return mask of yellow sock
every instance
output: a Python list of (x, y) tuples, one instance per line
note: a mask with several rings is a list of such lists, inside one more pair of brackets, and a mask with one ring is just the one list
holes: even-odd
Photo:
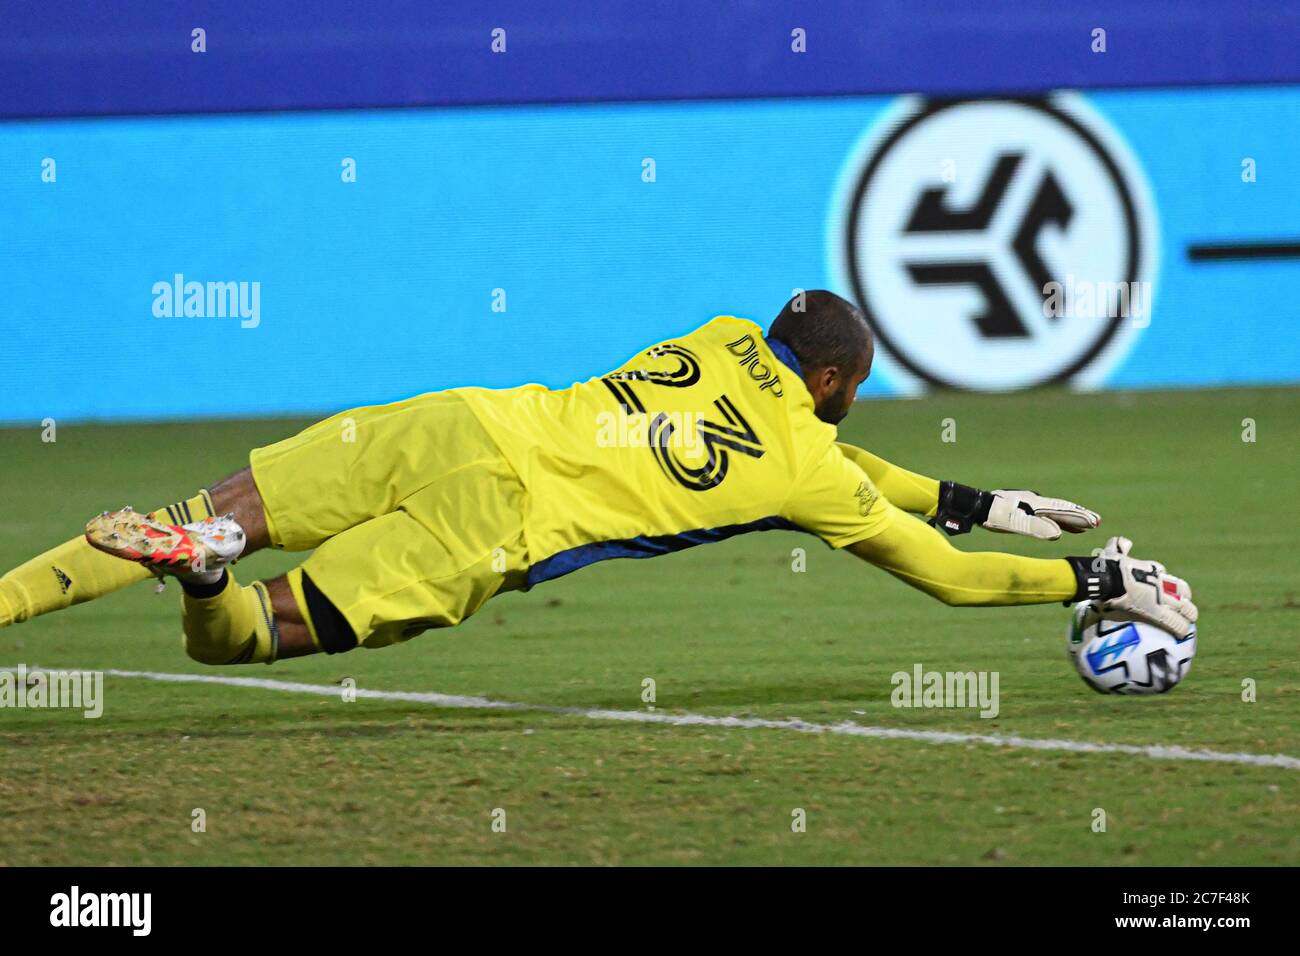
[(228, 568), (221, 582), (209, 586), (184, 584), (183, 623), (186, 653), (193, 659), (202, 663), (217, 665), (256, 663), (271, 663), (275, 660), (278, 638), (267, 589), (261, 581), (246, 587), (240, 587)]
[[(0, 627), (28, 620), (33, 617), (97, 598), (152, 576), (146, 569), (131, 562), (105, 554), (91, 547), (83, 537), (78, 537), (39, 555), (0, 578)], [(182, 524), (200, 520), (212, 514), (211, 500), (206, 490), (201, 490), (196, 496), (157, 510), (159, 518), (173, 524)]]

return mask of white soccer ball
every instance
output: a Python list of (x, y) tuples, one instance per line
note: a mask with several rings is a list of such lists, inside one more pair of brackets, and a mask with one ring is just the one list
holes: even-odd
[(1146, 695), (1166, 692), (1179, 683), (1188, 671), (1197, 649), (1197, 632), (1194, 624), (1188, 637), (1181, 639), (1163, 629), (1147, 623), (1104, 620), (1093, 602), (1080, 602), (1074, 606), (1067, 636), (1069, 655), (1076, 669), (1085, 682), (1100, 693)]

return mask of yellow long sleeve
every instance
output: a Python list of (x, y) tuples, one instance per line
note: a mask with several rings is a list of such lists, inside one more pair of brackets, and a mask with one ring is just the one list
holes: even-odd
[(853, 445), (839, 442), (838, 446), (845, 455), (861, 467), (881, 494), (893, 504), (904, 511), (927, 516), (933, 516), (938, 507), (939, 481), (906, 470)]
[(1065, 601), (1074, 596), (1077, 587), (1076, 575), (1065, 559), (1037, 559), (995, 552), (964, 552), (954, 548), (940, 532), (891, 505), (886, 505), (893, 512), (890, 526), (877, 535), (848, 546), (852, 553), (951, 606), (1000, 606), (1037, 604)]

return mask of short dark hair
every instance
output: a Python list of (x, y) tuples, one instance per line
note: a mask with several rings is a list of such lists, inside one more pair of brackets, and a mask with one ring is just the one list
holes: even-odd
[(872, 345), (872, 333), (861, 310), (851, 302), (827, 290), (808, 290), (792, 298), (772, 323), (768, 333), (770, 337), (781, 340), (792, 350), (804, 369), (835, 367), (846, 370), (859, 368)]

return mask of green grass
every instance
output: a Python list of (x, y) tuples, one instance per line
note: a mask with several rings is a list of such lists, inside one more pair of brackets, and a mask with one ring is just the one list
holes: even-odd
[[(869, 725), (1300, 755), (1300, 589), (1292, 497), (1300, 427), (1300, 391), (1283, 389), (1092, 395), (950, 396), (860, 404), (842, 430), (845, 437), (920, 471), (987, 487), (1024, 486), (1076, 498), (1103, 513), (1103, 531), (1054, 545), (975, 532), (957, 545), (1045, 556), (1086, 552), (1117, 531), (1191, 581), (1202, 612), (1200, 653), (1186, 682), (1160, 699), (1106, 698), (1089, 691), (1065, 661), (1065, 608), (951, 610), (807, 536), (766, 532), (648, 562), (610, 561), (526, 593), (503, 596), (455, 631), (428, 633), (401, 647), (242, 669), (203, 669), (181, 653), (177, 588), (158, 597), (148, 585), (0, 632), (0, 663), (238, 675), (328, 684), (352, 676), (362, 688), (436, 691), (552, 705), (642, 710), (641, 680), (655, 678), (658, 711), (856, 722)], [(0, 710), (0, 861), (9, 864), (541, 864), (1300, 864), (1300, 771), (1275, 768), (753, 730), (640, 725), (545, 713), (444, 709), (416, 703), (340, 700), (235, 687), (169, 684), (109, 677), (102, 720), (63, 711)], [(57, 444), (42, 444), (38, 427), (0, 432), (0, 567), (7, 568), (76, 533), (89, 514), (126, 503), (156, 507), (242, 466), (247, 448), (291, 433), (301, 422), (263, 421), (127, 427), (60, 427)], [(891, 708), (891, 675), (919, 663), (932, 670), (998, 670), (1002, 712), (990, 721), (971, 710)], [(264, 553), (239, 564), (241, 581), (282, 572), (295, 556)], [(807, 572), (791, 572), (792, 548), (807, 548)], [(792, 809), (807, 811), (807, 833), (791, 833)], [(943, 418), (956, 419), (957, 443), (940, 441)], [(206, 810), (207, 833), (191, 833), (192, 809)], [(1241, 701), (1243, 678), (1258, 682), (1258, 702)], [(1091, 832), (1094, 807), (1107, 811), (1107, 832)], [(491, 831), (493, 808), (506, 810), (506, 833)], [(1245, 417), (1257, 422), (1257, 442), (1240, 440)]]

